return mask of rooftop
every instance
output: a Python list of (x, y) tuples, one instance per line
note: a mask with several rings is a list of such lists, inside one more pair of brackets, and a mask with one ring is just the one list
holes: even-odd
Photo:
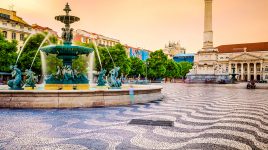
[(5, 15), (0, 15), (0, 18), (15, 21), (13, 22), (17, 22), (23, 24), (27, 26), (31, 26), (26, 22), (22, 19), (23, 18), (17, 16), (16, 13), (16, 11), (9, 10), (1, 8), (0, 9), (0, 14), (4, 14)]
[(247, 52), (262, 51), (268, 51), (268, 42), (260, 42), (256, 43), (248, 43), (238, 44), (222, 45), (217, 47), (220, 54), (221, 53), (227, 53), (244, 52), (246, 50)]

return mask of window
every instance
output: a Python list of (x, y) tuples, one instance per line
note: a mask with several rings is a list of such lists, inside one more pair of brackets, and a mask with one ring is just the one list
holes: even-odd
[(14, 32), (12, 32), (12, 39), (15, 40), (16, 38), (16, 33)]
[(268, 79), (268, 75), (265, 75), (265, 79)]
[(2, 32), (4, 37), (7, 38), (7, 31), (4, 31)]
[(24, 26), (22, 25), (20, 25), (20, 29), (24, 29)]
[(12, 27), (16, 27), (16, 24), (12, 24)]
[(20, 34), (20, 40), (23, 41), (24, 39), (24, 34)]
[(265, 72), (268, 72), (268, 67), (266, 67), (265, 70)]
[(3, 22), (3, 24), (2, 22), (3, 26), (7, 26), (7, 22)]

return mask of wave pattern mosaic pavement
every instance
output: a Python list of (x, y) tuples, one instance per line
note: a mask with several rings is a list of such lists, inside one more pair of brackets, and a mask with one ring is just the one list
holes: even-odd
[[(141, 105), (135, 105), (128, 107), (95, 108), (83, 109), (52, 109), (48, 110), (26, 109), (0, 109), (0, 149), (62, 149), (66, 150), (71, 149), (93, 149), (97, 150), (114, 149), (177, 149), (219, 149), (249, 150), (268, 149), (268, 94), (267, 90), (248, 90), (240, 88), (232, 88), (221, 85), (203, 85), (181, 84), (165, 84), (163, 90), (165, 97), (163, 100)], [(127, 124), (132, 119), (170, 120), (174, 122), (174, 127), (144, 126)]]

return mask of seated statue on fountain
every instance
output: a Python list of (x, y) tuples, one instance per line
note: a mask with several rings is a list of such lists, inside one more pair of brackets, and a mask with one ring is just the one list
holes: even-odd
[(114, 69), (113, 69), (108, 73), (110, 73), (110, 77), (108, 83), (111, 89), (112, 88), (121, 88), (122, 85), (120, 79), (116, 79), (118, 78), (118, 72), (120, 69), (120, 67), (114, 67)]
[(72, 69), (70, 65), (66, 65), (68, 66), (64, 66), (62, 71), (63, 77), (63, 81), (66, 85), (66, 83), (69, 84), (67, 83), (72, 83), (72, 80), (74, 80), (74, 74)]
[(106, 75), (106, 70), (104, 69), (102, 69), (99, 74), (98, 79), (97, 86), (105, 86), (106, 82), (105, 78), (104, 80), (105, 73)]
[(12, 78), (15, 78), (13, 79), (8, 81), (8, 83), (7, 83), (11, 90), (23, 90), (22, 85), (23, 87), (22, 75), (21, 70), (17, 68), (16, 64), (15, 66), (10, 66), (10, 67), (13, 71), (11, 72)]
[(73, 30), (71, 27), (70, 29), (62, 28), (62, 39), (67, 43), (71, 43), (71, 42), (73, 38)]
[(75, 83), (88, 83), (89, 81), (86, 75), (82, 72), (78, 72), (79, 68), (78, 66), (78, 68), (73, 70), (74, 78)]
[(30, 70), (32, 69), (27, 69), (26, 72), (26, 78), (27, 78), (25, 82), (25, 87), (32, 87), (33, 90), (36, 86), (37, 81), (38, 83), (38, 78), (33, 71)]

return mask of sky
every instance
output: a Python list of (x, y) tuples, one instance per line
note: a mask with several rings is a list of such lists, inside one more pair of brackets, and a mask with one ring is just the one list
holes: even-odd
[[(70, 14), (80, 17), (80, 21), (70, 25), (75, 29), (82, 29), (118, 39), (124, 44), (136, 47), (140, 47), (152, 50), (161, 49), (170, 41), (179, 41), (182, 47), (185, 47), (187, 53), (194, 53), (201, 49), (203, 43), (204, 9), (204, 0), (0, 0), (0, 7), (8, 9), (10, 5), (14, 5), (13, 10), (17, 11), (17, 15), (21, 17), (30, 24), (36, 23), (42, 26), (47, 26), (61, 34), (60, 30), (63, 24), (55, 20), (53, 16), (65, 14), (62, 9), (68, 1), (72, 10)], [(214, 43), (215, 47), (220, 45), (227, 44), (249, 43), (256, 42), (268, 42), (268, 0), (213, 0), (213, 21)]]

